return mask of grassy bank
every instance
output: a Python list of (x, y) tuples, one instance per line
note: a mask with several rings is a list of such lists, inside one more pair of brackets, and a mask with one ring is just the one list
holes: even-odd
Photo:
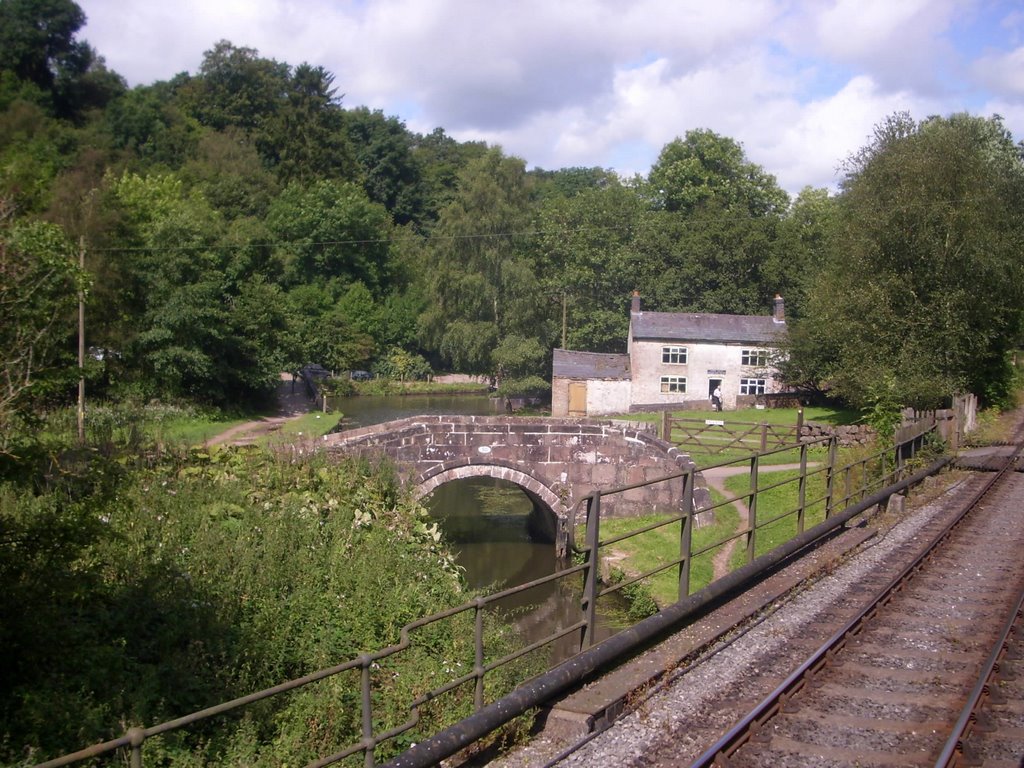
[[(713, 410), (683, 410), (670, 412), (673, 418), (695, 422), (692, 427), (697, 430), (706, 421), (723, 422), (726, 430), (747, 430), (749, 425), (767, 424), (782, 427), (797, 425), (798, 408), (780, 408), (764, 409), (748, 408), (739, 410), (718, 412)], [(714, 450), (683, 438), (676, 429), (673, 440), (699, 467), (707, 467), (750, 455), (757, 450), (749, 447), (736, 447), (723, 450)], [(858, 411), (826, 407), (809, 407), (802, 409), (804, 423), (815, 422), (838, 426), (860, 423), (863, 419)], [(615, 418), (652, 423), (660, 425), (663, 418), (663, 411), (623, 414)], [(784, 464), (799, 460), (799, 449), (764, 456), (764, 464)]]

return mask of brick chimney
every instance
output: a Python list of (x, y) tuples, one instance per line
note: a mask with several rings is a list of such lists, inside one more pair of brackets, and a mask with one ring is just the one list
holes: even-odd
[(631, 304), (631, 313), (638, 313), (641, 311), (640, 306), (640, 295), (638, 290), (634, 290), (632, 297)]
[(775, 323), (785, 323), (784, 306), (784, 301), (780, 294), (776, 294), (773, 301), (773, 319)]

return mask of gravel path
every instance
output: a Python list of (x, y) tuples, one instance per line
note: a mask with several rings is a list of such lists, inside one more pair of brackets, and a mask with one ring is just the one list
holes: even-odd
[(277, 388), (278, 411), (275, 416), (250, 421), (227, 430), (207, 440), (205, 446), (224, 445), (245, 445), (251, 443), (257, 439), (280, 429), (281, 425), (310, 411), (315, 403), (305, 395), (305, 385), (300, 381), (292, 381), (291, 374), (282, 373), (280, 382)]

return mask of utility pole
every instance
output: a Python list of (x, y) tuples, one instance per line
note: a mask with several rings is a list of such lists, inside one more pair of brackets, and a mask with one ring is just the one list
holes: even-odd
[(562, 328), (561, 349), (567, 349), (567, 294), (563, 290), (562, 297)]
[(79, 246), (79, 265), (80, 269), (79, 282), (79, 323), (78, 356), (79, 374), (77, 420), (79, 444), (85, 444), (85, 429), (84, 425), (85, 407), (85, 377), (84, 373), (85, 357), (85, 297), (84, 288), (85, 254), (85, 243), (84, 236), (81, 236)]

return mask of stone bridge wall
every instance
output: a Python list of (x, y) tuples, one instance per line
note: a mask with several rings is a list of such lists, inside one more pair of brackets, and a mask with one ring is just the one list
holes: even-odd
[[(386, 455), (395, 461), (403, 479), (420, 498), (448, 480), (484, 475), (503, 478), (519, 485), (535, 500), (555, 512), (562, 530), (570, 524), (575, 504), (592, 492), (656, 479), (693, 466), (688, 456), (645, 430), (598, 420), (473, 416), (420, 416), (328, 435), (325, 441), (326, 450), (361, 455)], [(602, 499), (602, 515), (626, 515), (657, 510), (679, 512), (682, 499), (682, 478), (635, 489)]]

